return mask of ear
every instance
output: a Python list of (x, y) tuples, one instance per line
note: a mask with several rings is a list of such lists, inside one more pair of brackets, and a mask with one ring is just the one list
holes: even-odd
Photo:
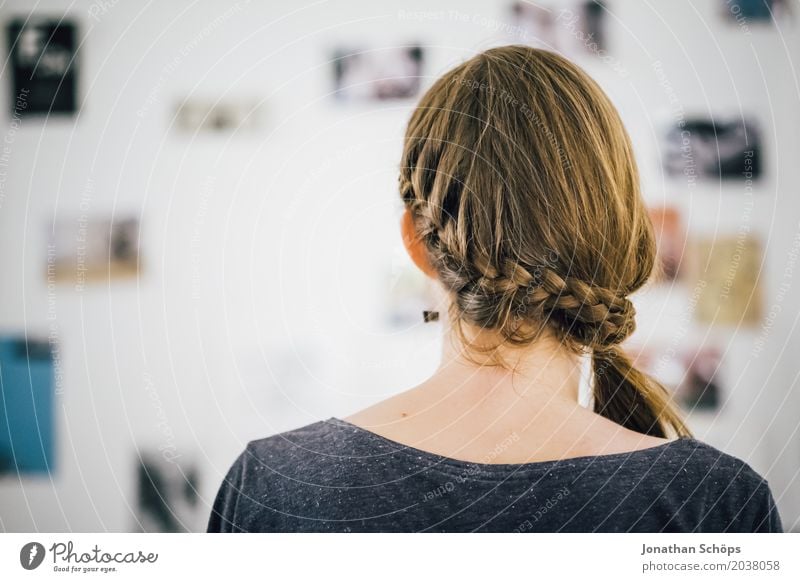
[(423, 242), (417, 235), (410, 209), (406, 208), (401, 221), (401, 230), (403, 242), (406, 249), (414, 264), (428, 276), (436, 280), (437, 276), (428, 259), (427, 251)]

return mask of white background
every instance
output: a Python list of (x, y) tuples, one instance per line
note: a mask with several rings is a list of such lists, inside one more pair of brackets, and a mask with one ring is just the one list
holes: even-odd
[[(0, 206), (0, 331), (48, 335), (53, 325), (60, 341), (62, 378), (56, 402), (57, 466), (52, 477), (0, 477), (0, 531), (126, 531), (134, 528), (136, 449), (171, 446), (184, 459), (196, 459), (201, 468), (201, 510), (190, 528), (203, 529), (212, 498), (227, 468), (247, 441), (334, 415), (345, 415), (420, 381), (436, 367), (438, 352), (437, 325), (388, 332), (381, 320), (388, 274), (407, 264), (398, 232), (399, 202), (395, 189), (402, 134), (412, 103), (363, 105), (334, 102), (331, 59), (334, 48), (424, 44), (424, 84), (482, 48), (521, 40), (492, 29), (511, 22), (507, 2), (476, 1), (376, 3), (354, 1), (313, 3), (131, 2), (47, 2), (36, 13), (59, 16), (66, 12), (81, 26), (80, 115), (75, 119), (24, 120), (13, 137), (11, 166)], [(689, 290), (676, 287), (639, 296), (639, 339), (686, 343), (704, 338), (723, 347), (726, 404), (719, 414), (691, 419), (698, 437), (744, 459), (769, 479), (787, 530), (800, 520), (800, 444), (797, 433), (800, 396), (797, 389), (800, 297), (788, 254), (800, 228), (800, 86), (795, 68), (800, 51), (797, 19), (777, 26), (749, 24), (750, 35), (727, 18), (724, 1), (609, 1), (608, 34), (611, 52), (627, 70), (627, 77), (588, 55), (578, 60), (605, 88), (619, 108), (635, 143), (647, 201), (679, 205), (692, 232), (736, 234), (745, 219), (768, 248), (762, 271), (766, 309), (775, 302), (781, 283), (793, 285), (781, 302), (781, 312), (769, 329), (713, 329), (684, 325)], [(752, 213), (741, 183), (688, 186), (661, 174), (658, 135), (673, 118), (668, 93), (652, 66), (658, 60), (686, 114), (756, 117), (764, 133), (765, 178), (756, 185)], [(134, 214), (142, 217), (143, 272), (140, 281), (103, 284), (78, 292), (66, 284), (49, 297), (44, 273), (47, 232), (54, 218), (80, 217), (82, 197), (89, 199), (89, 215)], [(232, 136), (185, 136), (170, 128), (176, 105), (186, 96), (263, 100), (265, 121), (260, 133)], [(16, 0), (0, 4), (2, 20), (29, 13), (31, 2)], [(7, 71), (4, 67), (0, 132), (9, 135)], [(759, 356), (752, 349), (759, 335), (768, 343)], [(418, 10), (443, 12), (425, 19), (411, 13)], [(56, 319), (48, 320), (48, 300), (55, 300)]]

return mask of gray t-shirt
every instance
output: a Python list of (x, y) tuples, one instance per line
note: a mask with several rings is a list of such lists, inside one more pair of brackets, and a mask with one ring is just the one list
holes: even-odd
[(208, 524), (209, 532), (515, 532), (782, 532), (782, 524), (768, 482), (745, 462), (693, 438), (683, 438), (652, 448), (632, 452), (521, 464), (474, 463), (452, 459), (397, 443), (335, 417), (250, 443), (229, 469), (216, 497)]

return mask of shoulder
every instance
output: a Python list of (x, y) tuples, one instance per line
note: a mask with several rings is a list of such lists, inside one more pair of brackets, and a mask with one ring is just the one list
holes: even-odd
[(781, 531), (780, 519), (767, 479), (747, 462), (739, 457), (725, 452), (700, 440), (689, 438), (678, 441), (683, 446), (675, 448), (675, 454), (670, 462), (684, 474), (680, 484), (687, 489), (693, 489), (695, 495), (701, 494), (706, 502), (702, 520), (704, 529), (714, 531)]
[(766, 480), (744, 460), (696, 438), (684, 437), (665, 444), (666, 453), (658, 456), (656, 468), (680, 475), (682, 481), (691, 482), (696, 486), (702, 486), (707, 489), (745, 490), (752, 491), (766, 484)]
[(683, 447), (675, 450), (680, 452), (673, 461), (677, 463), (682, 463), (687, 467), (691, 467), (702, 479), (710, 484), (723, 484), (728, 486), (732, 483), (739, 485), (747, 489), (755, 489), (767, 483), (766, 479), (754, 469), (749, 463), (738, 457), (723, 451), (703, 441), (693, 438), (685, 438), (678, 441)]
[(322, 420), (293, 429), (282, 432), (248, 442), (245, 451), (255, 455), (274, 458), (286, 453), (295, 454), (327, 448), (337, 428), (335, 424)]
[(347, 434), (342, 432), (342, 427), (328, 421), (320, 421), (305, 426), (249, 442), (233, 461), (221, 483), (213, 505), (207, 531), (227, 532), (232, 531), (265, 531), (280, 523), (285, 499), (294, 495), (311, 483), (325, 482), (338, 467), (336, 451), (344, 449), (342, 441), (347, 439)]
[(391, 442), (378, 439), (354, 425), (334, 417), (249, 442), (237, 460), (244, 480), (263, 486), (269, 478), (275, 487), (279, 481), (283, 486), (297, 486), (313, 483), (319, 486), (333, 485), (337, 486), (354, 479), (365, 472), (374, 473), (375, 469), (384, 464), (397, 449)]
[(246, 475), (285, 477), (291, 478), (297, 475), (311, 476), (321, 470), (327, 471), (352, 454), (355, 447), (354, 436), (349, 434), (343, 426), (330, 419), (319, 421), (263, 438), (250, 441), (241, 454), (239, 461), (242, 465), (242, 472)]

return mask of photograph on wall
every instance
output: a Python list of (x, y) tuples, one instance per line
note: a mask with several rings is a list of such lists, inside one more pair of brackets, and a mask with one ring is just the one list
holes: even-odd
[(340, 49), (336, 51), (333, 58), (335, 95), (340, 101), (378, 101), (416, 98), (420, 90), (424, 54), (421, 46), (401, 46), (381, 49), (361, 50), (350, 50)]
[(515, 34), (529, 44), (537, 47), (573, 55), (584, 54), (595, 54), (608, 49), (605, 31), (606, 8), (601, 0), (576, 1), (574, 0), (551, 5), (521, 1), (514, 2), (510, 5), (512, 28)]
[(15, 113), (21, 116), (35, 114), (71, 114), (76, 112), (78, 106), (76, 65), (76, 52), (78, 44), (76, 25), (68, 19), (58, 20), (31, 19), (13, 19), (7, 26), (7, 35), (10, 64), (11, 102)]
[(761, 322), (763, 295), (761, 284), (763, 261), (762, 245), (758, 239), (752, 236), (729, 236), (713, 238), (701, 238), (690, 241), (687, 257), (687, 268), (691, 273), (690, 284), (696, 291), (697, 300), (694, 311), (695, 321), (713, 325), (754, 326)]
[(175, 114), (175, 126), (180, 132), (189, 133), (223, 133), (256, 131), (262, 127), (262, 112), (258, 101), (254, 99), (248, 100), (224, 99), (220, 100), (197, 98), (187, 98), (176, 107)]
[(742, 24), (759, 23), (765, 23), (767, 24), (784, 20), (792, 14), (792, 5), (791, 0), (719, 0), (721, 10), (728, 19)]
[(655, 283), (669, 283), (679, 279), (683, 254), (685, 249), (686, 241), (685, 231), (682, 223), (682, 219), (679, 209), (675, 207), (664, 206), (650, 208), (648, 212), (653, 225), (657, 248), (657, 256), (658, 266), (653, 278)]
[(55, 438), (54, 423), (54, 358), (48, 338), (36, 339), (22, 335), (2, 335), (0, 339), (0, 474), (48, 474), (54, 471), (54, 442)]
[(722, 400), (720, 376), (719, 372), (722, 361), (721, 352), (716, 346), (704, 346), (693, 350), (689, 349), (683, 351), (681, 356), (685, 372), (681, 381), (676, 390), (676, 397), (680, 403), (686, 410), (703, 412), (716, 410), (721, 406)]
[(157, 448), (137, 451), (135, 459), (137, 488), (136, 501), (134, 509), (135, 530), (147, 533), (169, 533), (197, 531), (203, 520), (203, 512), (208, 509), (200, 503), (198, 491), (199, 481), (199, 470), (195, 462), (185, 460), (185, 455), (167, 458)]
[(674, 177), (681, 176), (689, 180), (742, 180), (759, 178), (762, 172), (762, 149), (760, 132), (756, 123), (751, 120), (734, 119), (726, 120), (708, 118), (704, 119), (686, 119), (682, 126), (671, 126), (666, 133), (663, 146), (663, 164), (666, 174)]
[(633, 360), (636, 366), (660, 383), (672, 394), (676, 403), (687, 412), (706, 412), (718, 410), (722, 403), (722, 389), (719, 371), (722, 363), (721, 350), (716, 346), (700, 346), (690, 343), (686, 345), (682, 341), (680, 346), (657, 341), (650, 344), (626, 346), (625, 350)]
[(71, 283), (80, 289), (84, 284), (99, 281), (134, 278), (140, 274), (141, 265), (139, 248), (140, 226), (138, 218), (129, 216), (111, 219), (82, 217), (72, 219), (58, 219), (49, 227), (49, 237), (47, 253), (47, 279), (59, 282)]

